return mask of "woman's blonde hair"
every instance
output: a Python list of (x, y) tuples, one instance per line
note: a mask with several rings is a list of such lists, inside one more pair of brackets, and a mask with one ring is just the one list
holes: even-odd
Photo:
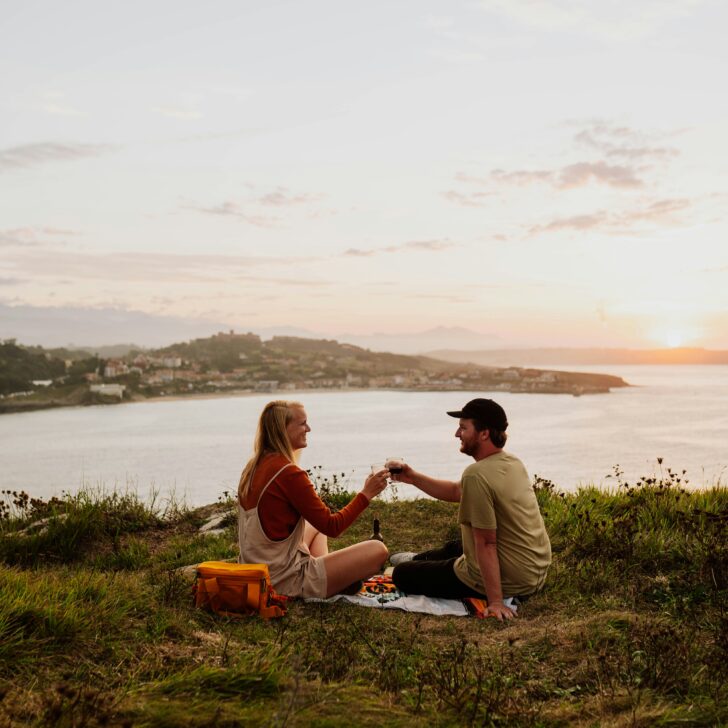
[(259, 418), (252, 456), (243, 469), (238, 486), (238, 499), (241, 504), (250, 490), (253, 473), (260, 461), (266, 454), (273, 453), (279, 454), (295, 464), (297, 455), (293, 450), (286, 429), (293, 417), (293, 409), (304, 407), (300, 402), (278, 400), (267, 403)]

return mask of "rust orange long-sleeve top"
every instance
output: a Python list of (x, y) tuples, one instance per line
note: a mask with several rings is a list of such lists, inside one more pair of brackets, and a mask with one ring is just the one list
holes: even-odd
[(291, 534), (301, 516), (319, 531), (327, 536), (336, 537), (345, 531), (367, 507), (369, 502), (365, 495), (358, 493), (343, 509), (336, 513), (332, 513), (319, 497), (306, 472), (293, 463), (282, 471), (268, 487), (261, 497), (261, 492), (270, 479), (289, 461), (281, 455), (270, 454), (263, 457), (253, 475), (252, 485), (241, 505), (246, 511), (258, 505), (258, 514), (264, 533), (272, 540), (283, 540)]

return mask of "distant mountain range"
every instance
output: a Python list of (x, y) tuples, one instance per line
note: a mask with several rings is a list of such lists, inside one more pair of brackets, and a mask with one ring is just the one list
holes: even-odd
[[(331, 339), (376, 351), (384, 351), (402, 354), (419, 354), (426, 350), (439, 348), (458, 349), (477, 349), (504, 344), (497, 337), (485, 335), (460, 327), (438, 327), (419, 332), (409, 333), (357, 335), (345, 332), (325, 332), (290, 326), (266, 327), (247, 325), (232, 325), (228, 322), (159, 315), (124, 309), (108, 308), (98, 309), (75, 307), (41, 307), (0, 303), (0, 340), (14, 338), (28, 346), (60, 347), (97, 352), (104, 357), (103, 348), (127, 342), (128, 350), (143, 348), (159, 348), (179, 341), (206, 337), (221, 331), (253, 332), (265, 340), (278, 336), (314, 339)], [(124, 350), (117, 350), (112, 355), (124, 355)]]
[(223, 322), (187, 319), (182, 317), (164, 316), (123, 309), (96, 309), (61, 307), (38, 307), (0, 303), (0, 340), (15, 338), (25, 346), (61, 347), (93, 353), (105, 358), (124, 356), (132, 350), (161, 348), (176, 342), (207, 337), (221, 331), (252, 332), (265, 341), (282, 336), (317, 340), (330, 339), (378, 352), (428, 356), (451, 362), (470, 362), (487, 366), (543, 366), (625, 364), (728, 364), (728, 352), (693, 348), (643, 350), (618, 348), (506, 348), (508, 344), (496, 336), (484, 334), (462, 327), (437, 327), (417, 332), (360, 334), (344, 333), (331, 334), (292, 326), (267, 327), (235, 326)]
[[(388, 334), (382, 332), (365, 335), (360, 335), (343, 332), (330, 337), (342, 343), (350, 344), (375, 351), (417, 355), (432, 349), (473, 349), (501, 343), (498, 337), (486, 335), (461, 327), (445, 327), (441, 326), (417, 332)], [(290, 336), (319, 339), (322, 334), (304, 330), (303, 329), (287, 329), (254, 329), (263, 339), (275, 336)]]
[(28, 346), (37, 345), (45, 347), (65, 347), (70, 349), (95, 351), (104, 346), (117, 345), (121, 342), (133, 342), (128, 348), (154, 348), (170, 344), (176, 341), (192, 339), (230, 328), (228, 324), (214, 321), (191, 320), (180, 317), (155, 315), (139, 311), (111, 308), (96, 309), (76, 307), (39, 307), (23, 305), (13, 306), (0, 302), (0, 339), (14, 338)]
[(646, 365), (728, 364), (728, 350), (710, 350), (699, 348), (680, 348), (644, 350), (638, 349), (558, 348), (535, 348), (531, 349), (470, 350), (438, 349), (425, 352), (424, 355), (445, 361), (477, 364), (485, 366), (537, 366), (578, 365)]
[[(76, 307), (40, 307), (0, 303), (0, 339), (14, 338), (28, 346), (60, 347), (97, 352), (103, 356), (102, 349), (125, 342), (129, 350), (143, 348), (157, 348), (169, 345), (177, 341), (206, 337), (221, 331), (253, 332), (265, 340), (278, 336), (314, 339), (331, 339), (376, 351), (383, 351), (401, 354), (418, 354), (431, 349), (477, 349), (504, 344), (498, 337), (486, 335), (461, 327), (438, 327), (419, 332), (401, 333), (375, 333), (367, 335), (337, 332), (332, 333), (291, 326), (265, 327), (246, 325), (232, 325), (227, 322), (158, 315), (133, 310), (110, 308), (96, 309)], [(124, 355), (124, 350), (116, 350), (113, 355)]]

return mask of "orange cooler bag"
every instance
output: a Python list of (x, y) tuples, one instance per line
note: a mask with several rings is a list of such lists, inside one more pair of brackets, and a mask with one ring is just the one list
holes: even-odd
[(201, 562), (197, 567), (197, 578), (194, 586), (195, 606), (209, 609), (217, 614), (232, 617), (257, 614), (265, 618), (284, 616), (286, 598), (276, 594), (270, 582), (268, 564), (244, 564), (215, 561)]

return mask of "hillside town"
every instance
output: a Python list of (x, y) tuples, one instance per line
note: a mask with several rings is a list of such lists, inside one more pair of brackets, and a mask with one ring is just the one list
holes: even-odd
[[(15, 377), (0, 383), (0, 411), (13, 411), (66, 404), (93, 404), (195, 394), (254, 393), (282, 393), (306, 390), (396, 389), (414, 391), (464, 390), (583, 395), (608, 392), (612, 387), (627, 386), (621, 378), (608, 375), (566, 372), (516, 367), (494, 367), (448, 362), (422, 356), (408, 356), (370, 350), (329, 340), (277, 337), (264, 341), (255, 334), (230, 331), (156, 350), (132, 349), (124, 354), (105, 358), (88, 351), (26, 349), (6, 340), (1, 346), (3, 360), (15, 365)], [(27, 378), (17, 373), (21, 354), (24, 358)]]

